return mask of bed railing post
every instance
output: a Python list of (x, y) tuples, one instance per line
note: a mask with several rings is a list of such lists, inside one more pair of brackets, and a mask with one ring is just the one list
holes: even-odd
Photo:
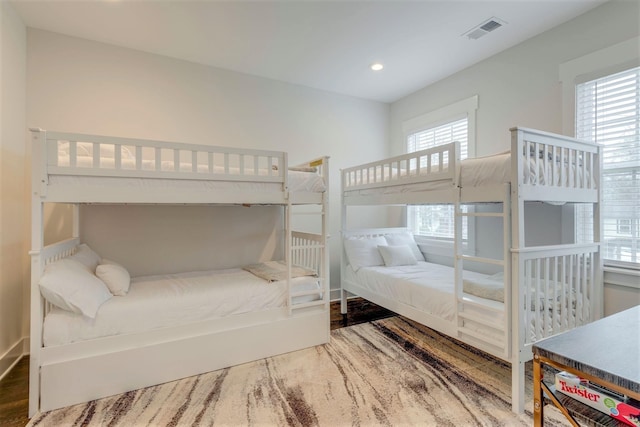
[(604, 314), (604, 301), (603, 290), (604, 286), (603, 273), (603, 245), (602, 240), (603, 220), (601, 214), (601, 206), (603, 193), (602, 190), (603, 151), (603, 145), (597, 146), (597, 158), (593, 165), (594, 169), (592, 172), (592, 181), (596, 187), (598, 203), (592, 204), (593, 214), (593, 235), (594, 243), (598, 244), (598, 248), (597, 252), (593, 254), (592, 260), (594, 264), (595, 271), (594, 278), (594, 294), (595, 303), (592, 305), (595, 309), (592, 320), (596, 320), (602, 318)]
[(33, 417), (39, 409), (40, 391), (40, 352), (42, 345), (42, 323), (44, 319), (44, 306), (39, 289), (39, 283), (40, 277), (43, 267), (43, 261), (41, 257), (40, 250), (35, 251), (30, 251), (31, 261), (31, 268), (30, 307), (31, 313), (30, 336), (29, 397), (29, 401), (28, 418)]
[(462, 248), (463, 244), (462, 239), (462, 214), (459, 194), (460, 190), (458, 188), (458, 196), (454, 202), (454, 291), (452, 296), (454, 299), (455, 314), (455, 319), (454, 319), (456, 327), (461, 328), (463, 325), (459, 315), (462, 308), (462, 304), (463, 258), (463, 253)]
[[(516, 251), (524, 247), (524, 204), (520, 192), (520, 188), (523, 183), (522, 167), (528, 167), (528, 160), (525, 166), (521, 164), (521, 157), (525, 144), (525, 132), (521, 129), (516, 128), (511, 130), (511, 214), (510, 218), (511, 226), (511, 242), (512, 256), (512, 261), (511, 265), (512, 271), (511, 279), (512, 293), (511, 309), (512, 313), (512, 358), (512, 411), (521, 414), (524, 410), (524, 370), (523, 353), (527, 330), (525, 326), (525, 310), (521, 309), (524, 305), (524, 298), (521, 281), (523, 277), (521, 255)], [(524, 152), (526, 158), (529, 153), (529, 149)]]
[(283, 180), (283, 191), (284, 191), (287, 198), (288, 199), (289, 188), (288, 183), (288, 156), (286, 152), (285, 151), (282, 155), (282, 165), (279, 165), (279, 169), (278, 172), (281, 177)]
[(47, 143), (46, 131), (38, 128), (31, 128), (32, 136), (32, 177), (31, 181), (32, 185), (31, 191), (33, 196), (39, 195), (41, 197), (46, 196), (46, 191), (48, 182), (47, 165)]
[[(42, 346), (42, 326), (44, 319), (44, 303), (39, 288), (39, 281), (44, 268), (44, 261), (41, 254), (43, 247), (43, 205), (40, 198), (39, 193), (34, 190), (32, 192), (32, 206), (31, 213), (32, 217), (31, 242), (31, 250), (29, 253), (31, 257), (30, 309), (31, 313), (30, 334), (30, 368), (29, 391), (29, 417), (33, 417), (39, 408), (40, 390), (40, 353)], [(34, 183), (37, 179), (38, 171), (33, 171)]]
[(289, 317), (290, 315), (291, 317), (293, 309), (292, 288), (291, 277), (292, 273), (291, 269), (292, 259), (292, 242), (291, 219), (291, 203), (289, 202), (284, 205), (284, 215), (285, 237), (285, 260), (287, 271), (287, 304)]
[(330, 201), (328, 196), (330, 193), (329, 156), (324, 156), (321, 171), (325, 184), (325, 191), (322, 196), (322, 204), (321, 208), (322, 222), (322, 241), (321, 268), (323, 273), (324, 279), (323, 285), (325, 306), (328, 310), (331, 298), (330, 297), (331, 288), (330, 271), (329, 233), (329, 227)]
[(505, 344), (505, 357), (510, 360), (513, 354), (513, 349), (511, 345), (513, 337), (511, 326), (513, 317), (513, 305), (508, 302), (512, 300), (512, 295), (514, 291), (512, 284), (511, 235), (511, 202), (510, 198), (511, 186), (507, 182), (504, 186), (502, 213), (503, 229), (503, 261), (504, 259), (503, 272), (504, 300), (505, 302), (504, 307), (505, 311), (504, 316)]
[(341, 170), (341, 224), (340, 243), (339, 241), (341, 258), (340, 267), (340, 295), (341, 301), (340, 310), (341, 314), (347, 314), (348, 309), (347, 298), (347, 294), (343, 286), (342, 282), (345, 272), (347, 264), (346, 259), (346, 255), (344, 245), (344, 232), (347, 228), (347, 207), (345, 203), (344, 189), (347, 188), (348, 172)]

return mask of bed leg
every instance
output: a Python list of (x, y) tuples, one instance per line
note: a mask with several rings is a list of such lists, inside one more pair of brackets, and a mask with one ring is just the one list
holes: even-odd
[(524, 413), (525, 387), (525, 363), (521, 360), (517, 360), (512, 363), (512, 411), (515, 413), (520, 414)]
[(347, 293), (345, 290), (341, 289), (341, 301), (340, 310), (341, 314), (347, 314), (348, 307), (347, 304)]

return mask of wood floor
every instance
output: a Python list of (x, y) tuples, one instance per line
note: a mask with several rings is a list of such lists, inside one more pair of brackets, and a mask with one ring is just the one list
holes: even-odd
[[(0, 427), (24, 427), (28, 422), (28, 390), (29, 368), (29, 357), (24, 357), (0, 382)], [(360, 298), (353, 298), (348, 301), (348, 315), (341, 315), (339, 302), (331, 302), (330, 315), (331, 330), (382, 318), (393, 316), (392, 312)]]
[(7, 427), (24, 427), (28, 421), (28, 392), (29, 370), (29, 357), (24, 357), (18, 363), (0, 382), (0, 426)]

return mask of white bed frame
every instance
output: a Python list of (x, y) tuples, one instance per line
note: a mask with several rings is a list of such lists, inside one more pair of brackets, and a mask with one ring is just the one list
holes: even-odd
[[(600, 318), (603, 312), (602, 271), (600, 250), (601, 150), (599, 145), (545, 132), (522, 128), (512, 128), (511, 153), (524, 153), (511, 156), (511, 183), (466, 188), (459, 185), (459, 145), (454, 143), (342, 170), (342, 225), (347, 224), (348, 206), (371, 205), (451, 203), (455, 208), (454, 271), (455, 320), (450, 322), (377, 294), (345, 277), (347, 258), (343, 247), (342, 262), (342, 312), (346, 314), (348, 293), (355, 294), (493, 355), (512, 364), (512, 410), (520, 414), (524, 410), (525, 362), (532, 359), (531, 345), (537, 340), (553, 335)], [(592, 203), (594, 218), (594, 243), (530, 247), (524, 246), (524, 205), (525, 201)], [(503, 220), (503, 260), (462, 255), (462, 216), (496, 216)], [(462, 278), (464, 261), (492, 264), (504, 270), (504, 304), (499, 304), (463, 293)], [(555, 275), (565, 286), (571, 286), (586, 298), (575, 301), (577, 313), (571, 310), (529, 312), (531, 290), (549, 289), (549, 275)], [(523, 165), (532, 162), (538, 167), (551, 167), (554, 161), (579, 167), (559, 168), (560, 185), (542, 185), (524, 180)], [(498, 213), (463, 213), (459, 206), (463, 203), (502, 203), (503, 211)], [(383, 235), (407, 230), (395, 229), (343, 230), (343, 238)], [(417, 183), (439, 184), (436, 190), (375, 192), (376, 189), (398, 189)], [(501, 339), (493, 339), (465, 327), (465, 322), (473, 322), (501, 334)], [(570, 293), (564, 288), (557, 296), (568, 302)], [(541, 328), (555, 322), (562, 326)], [(531, 327), (535, 332), (533, 338), (527, 330)]]
[[(247, 362), (329, 342), (329, 271), (327, 251), (328, 185), (328, 156), (298, 166), (315, 168), (324, 180), (326, 188), (323, 193), (289, 192), (287, 185), (287, 155), (283, 152), (240, 149), (45, 131), (33, 128), (32, 197), (31, 308), (29, 418), (39, 411), (46, 411)], [(80, 242), (79, 207), (80, 203), (253, 204), (275, 204), (284, 206), (285, 228), (285, 257), (288, 265), (297, 264), (316, 270), (323, 290), (323, 299), (296, 304), (293, 299), (311, 292), (289, 292), (287, 307), (243, 314), (183, 325), (50, 347), (43, 347), (42, 335), (44, 318), (51, 307), (40, 294), (39, 281), (46, 264), (73, 254)], [(144, 191), (127, 189), (120, 185), (119, 178), (264, 182), (278, 184), (275, 191), (184, 191)], [(43, 203), (70, 203), (74, 205), (73, 238), (44, 247)], [(156, 161), (156, 171), (142, 170), (140, 160), (136, 169), (121, 168), (120, 151), (122, 146), (135, 147), (137, 159), (150, 150), (158, 156), (162, 149), (174, 154), (175, 164), (184, 163), (185, 151), (194, 163), (193, 171), (161, 171), (160, 161)], [(322, 232), (317, 234), (292, 231), (290, 216), (294, 204), (319, 204)], [(93, 167), (77, 167), (74, 159), (76, 142), (92, 142), (95, 153), (100, 153), (102, 143), (115, 150), (115, 162), (112, 168), (100, 167), (99, 154), (95, 155)], [(52, 183), (54, 175), (111, 177), (113, 185), (95, 187)], [(69, 141), (71, 156), (70, 166), (58, 166), (58, 141)], [(196, 173), (196, 163), (204, 161), (212, 172), (215, 159), (222, 159), (225, 173)], [(273, 173), (258, 175), (257, 168), (266, 165)], [(239, 169), (229, 167), (234, 158)]]

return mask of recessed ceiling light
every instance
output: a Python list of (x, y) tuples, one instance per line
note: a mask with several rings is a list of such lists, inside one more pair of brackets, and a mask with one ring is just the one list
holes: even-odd
[(383, 69), (384, 68), (383, 64), (379, 63), (374, 63), (369, 67), (374, 71), (379, 71)]

